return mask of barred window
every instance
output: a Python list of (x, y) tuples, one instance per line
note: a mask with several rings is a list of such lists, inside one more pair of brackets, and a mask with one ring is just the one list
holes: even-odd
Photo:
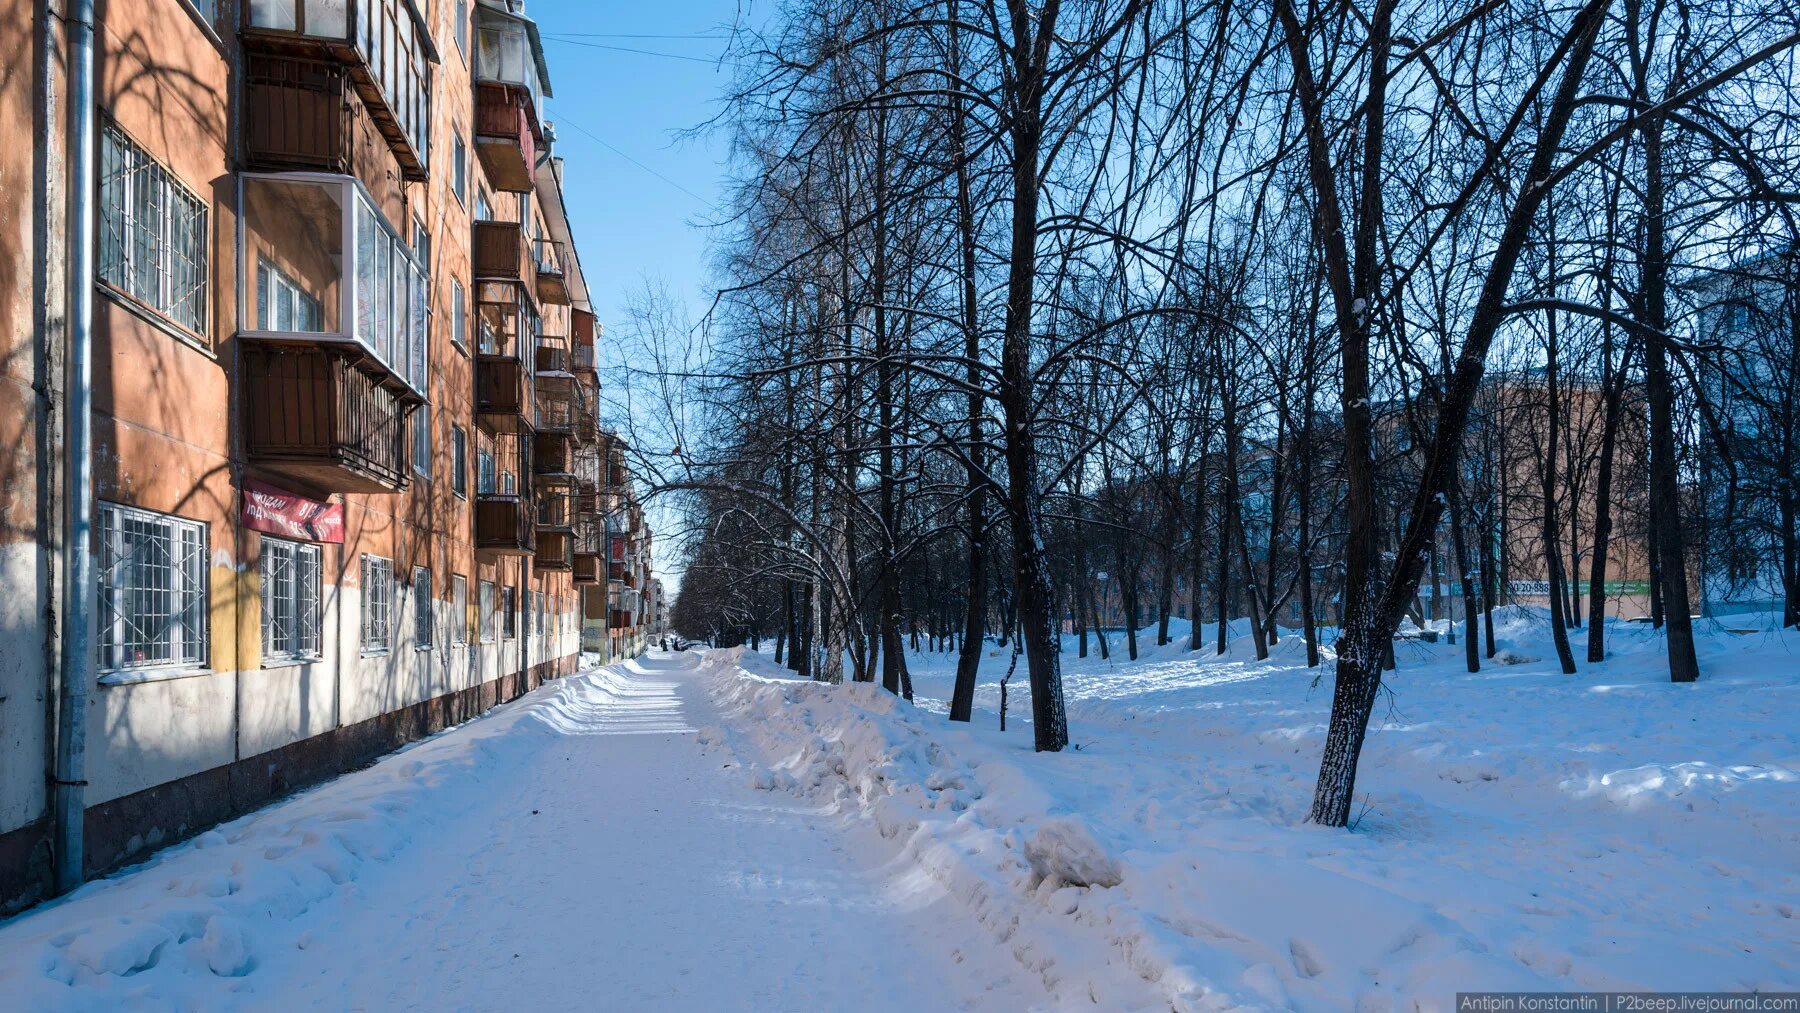
[(100, 504), (100, 572), (99, 577), (100, 667), (113, 670), (171, 665), (200, 665), (206, 662), (207, 591), (206, 587), (207, 533), (204, 525), (184, 519), (110, 504)]
[(362, 559), (362, 641), (363, 651), (378, 652), (390, 650), (392, 641), (393, 577), (391, 561), (385, 558), (365, 555)]
[(501, 588), (500, 594), (501, 628), (503, 639), (515, 639), (517, 632), (516, 592), (511, 585)]
[(205, 335), (208, 316), (208, 213), (205, 201), (182, 185), (115, 126), (108, 123), (102, 133), (101, 151), (99, 279), (115, 290), (152, 309), (186, 330)]
[(423, 650), (428, 650), (434, 647), (434, 601), (432, 597), (432, 583), (430, 571), (424, 567), (415, 567), (413, 571), (413, 595), (415, 607), (415, 648)]
[(456, 646), (466, 645), (468, 631), (467, 608), (467, 579), (461, 575), (453, 575), (451, 604), (452, 618), (452, 644)]
[(495, 638), (494, 618), (495, 598), (495, 584), (491, 581), (481, 580), (478, 589), (478, 604), (479, 640), (484, 643), (492, 643)]
[(277, 661), (316, 658), (320, 653), (320, 589), (321, 553), (318, 545), (293, 542), (266, 536), (262, 539), (261, 560), (262, 637), (264, 658)]

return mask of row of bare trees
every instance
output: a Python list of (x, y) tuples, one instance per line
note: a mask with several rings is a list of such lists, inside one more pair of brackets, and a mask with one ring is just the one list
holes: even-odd
[(681, 378), (696, 428), (658, 470), (687, 517), (688, 566), (673, 618), (690, 635), (774, 640), (787, 665), (821, 680), (869, 679), (910, 697), (909, 650), (959, 651), (951, 718), (968, 720), (984, 641), (1016, 645), (1028, 676), (1035, 747), (1055, 751), (1069, 742), (1060, 682), (1063, 640), (1136, 654), (1140, 625), (1222, 652), (1235, 633), (1262, 657), (1287, 635), (1303, 639), (1309, 665), (1335, 665), (1334, 699), (1312, 819), (1346, 825), (1363, 734), (1400, 627), (1449, 619), (1474, 669), (1494, 649), (1493, 610), (1529, 583), (1545, 604), (1563, 669), (1577, 670), (1571, 632), (1586, 627), (1588, 663), (1606, 659), (1604, 616), (1642, 598), (1665, 632), (1672, 679), (1695, 679), (1694, 609), (1763, 589), (1788, 626), (1800, 622), (1795, 472), (1800, 456), (1796, 358), (1796, 11), (1777, 0), (1482, 0), (1275, 0), (1264, 6), (1217, 0), (788, 0), (761, 31), (740, 31), (728, 117), (740, 175), (718, 249), (723, 288), (708, 318), (705, 367)]

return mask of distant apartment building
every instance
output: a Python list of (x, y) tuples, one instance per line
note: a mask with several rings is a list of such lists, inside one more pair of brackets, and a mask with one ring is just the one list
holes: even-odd
[[(541, 105), (551, 88), (537, 28), (518, 3), (446, 0), (114, 0), (97, 6), (91, 108), (77, 109), (82, 61), (60, 3), (0, 0), (9, 71), (0, 78), (0, 350), (0, 434), (10, 448), (0, 506), (0, 812), (0, 912), (46, 895), (69, 822), (53, 818), (53, 793), (78, 792), (86, 874), (96, 874), (576, 670), (586, 600), (607, 590), (621, 535), (648, 543), (648, 532), (611, 526), (605, 503), (630, 487), (597, 426), (596, 326), (564, 204), (564, 176)], [(65, 573), (68, 341), (91, 297), (93, 564), (93, 665), (70, 667), (60, 648)], [(65, 671), (89, 671), (80, 781), (61, 776), (56, 709)], [(91, 290), (81, 285), (73, 230), (92, 220)], [(93, 185), (81, 183), (75, 153), (92, 141)]]

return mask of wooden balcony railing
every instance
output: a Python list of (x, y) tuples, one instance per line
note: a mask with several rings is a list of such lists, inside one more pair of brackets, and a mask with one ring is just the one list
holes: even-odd
[(289, 348), (250, 343), (244, 346), (246, 451), (254, 465), (292, 477), (325, 492), (391, 493), (406, 487), (409, 470), (406, 403), (397, 391), (355, 366), (354, 356), (319, 348)]
[(536, 269), (536, 286), (539, 301), (545, 304), (570, 305), (570, 288), (565, 273), (563, 243), (547, 239), (540, 239), (535, 242), (534, 257)]
[(568, 531), (540, 529), (536, 532), (536, 551), (534, 557), (534, 568), (538, 570), (551, 571), (570, 571), (574, 565), (574, 535)]
[(537, 552), (536, 535), (532, 504), (529, 499), (515, 495), (484, 495), (478, 495), (475, 506), (476, 524), (476, 549), (499, 555), (533, 555)]
[(501, 354), (477, 354), (475, 367), (476, 411), (498, 429), (513, 431), (527, 427), (531, 411), (531, 393), (524, 364), (517, 357)]
[(517, 222), (481, 220), (474, 223), (471, 252), (474, 276), (479, 279), (502, 279), (522, 282), (533, 276), (526, 273), (529, 259), (521, 225)]
[(535, 185), (535, 169), (540, 142), (539, 129), (529, 95), (516, 88), (495, 82), (477, 82), (474, 136), (477, 153), (488, 176), (497, 188), (510, 192), (531, 192)]

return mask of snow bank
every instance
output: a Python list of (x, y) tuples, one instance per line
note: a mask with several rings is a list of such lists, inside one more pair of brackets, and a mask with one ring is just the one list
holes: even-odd
[(296, 923), (357, 895), (361, 884), (464, 815), (490, 791), (503, 790), (555, 740), (583, 728), (587, 717), (627, 692), (622, 672), (604, 669), (547, 684), (511, 705), (456, 730), (413, 744), (352, 777), (333, 781), (160, 853), (146, 863), (91, 884), (0, 926), (0, 1007), (23, 1009), (211, 1008), (232, 989), (220, 981), (252, 975), (264, 961), (307, 949), (313, 938)]
[(1028, 691), (1014, 680), (1008, 734), (996, 731), (997, 679), (1008, 661), (1005, 650), (989, 649), (972, 725), (945, 721), (954, 655), (911, 654), (917, 707), (867, 685), (828, 686), (792, 680), (761, 655), (718, 660), (710, 678), (728, 723), (717, 739), (740, 753), (755, 787), (801, 795), (865, 817), (953, 895), (1065, 1004), (1111, 1008), (1451, 1009), (1457, 990), (1796, 989), (1800, 980), (1800, 690), (1800, 641), (1703, 630), (1701, 683), (1668, 684), (1655, 631), (1623, 624), (1608, 628), (1612, 657), (1572, 678), (1554, 671), (1542, 616), (1519, 610), (1504, 617), (1498, 640), (1513, 662), (1466, 674), (1459, 645), (1404, 643), (1373, 722), (1361, 768), (1355, 833), (1305, 824), (1330, 698), (1330, 672), (1316, 688), (1297, 638), (1288, 637), (1261, 663), (1234, 622), (1225, 656), (1186, 651), (1186, 624), (1175, 623), (1176, 642), (1158, 647), (1147, 629), (1134, 664), (1115, 637), (1111, 662), (1065, 654), (1065, 686), (1076, 749), (1053, 755), (1031, 754)]

